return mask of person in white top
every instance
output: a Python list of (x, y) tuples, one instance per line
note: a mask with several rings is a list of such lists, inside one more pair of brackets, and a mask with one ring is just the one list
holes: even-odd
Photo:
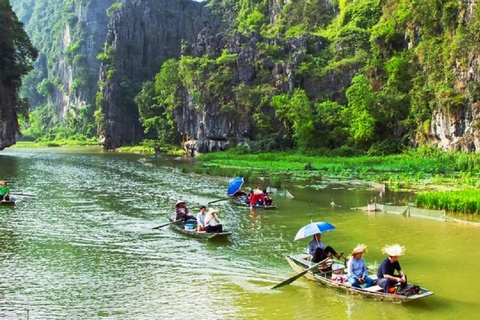
[(210, 208), (205, 218), (205, 231), (209, 233), (214, 232), (223, 232), (223, 227), (221, 223), (221, 220), (215, 215), (219, 212), (218, 211), (212, 208)]
[(206, 212), (206, 208), (205, 206), (201, 206), (200, 209), (200, 211), (197, 215), (197, 231), (205, 231), (205, 224)]

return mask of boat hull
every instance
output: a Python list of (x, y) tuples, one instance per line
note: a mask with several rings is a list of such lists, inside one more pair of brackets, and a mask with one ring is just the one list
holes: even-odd
[[(382, 289), (376, 285), (369, 288), (357, 288), (353, 287), (347, 282), (340, 282), (334, 279), (340, 278), (337, 274), (316, 272), (312, 270), (306, 273), (305, 277), (310, 280), (321, 283), (329, 287), (337, 289), (355, 295), (365, 296), (375, 300), (401, 303), (421, 299), (434, 294), (433, 292), (425, 288), (421, 287), (421, 293), (408, 296), (394, 294), (384, 293)], [(299, 273), (306, 270), (307, 268), (312, 266), (311, 262), (306, 260), (307, 255), (303, 254), (286, 257), (287, 261), (295, 272)], [(371, 276), (376, 279), (376, 275), (372, 274)]]
[(15, 201), (13, 200), (2, 200), (4, 201), (0, 201), (0, 205), (5, 206), (13, 206), (15, 205)]
[[(195, 230), (186, 230), (183, 222), (180, 223), (174, 223), (170, 224), (170, 228), (177, 232), (188, 235), (189, 236), (202, 239), (213, 239), (213, 238), (217, 239), (228, 238), (232, 233), (232, 232), (210, 233), (203, 231), (200, 232)], [(172, 219), (169, 220), (173, 221)]]
[[(243, 207), (250, 208), (250, 205), (241, 200), (237, 197), (232, 197), (231, 196), (230, 201), (235, 204)], [(275, 205), (254, 205), (253, 208), (255, 209), (259, 209), (270, 210), (277, 209), (277, 206)]]

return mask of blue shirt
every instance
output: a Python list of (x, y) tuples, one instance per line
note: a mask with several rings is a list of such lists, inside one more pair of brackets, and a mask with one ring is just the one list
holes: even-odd
[(358, 278), (364, 278), (367, 276), (367, 272), (365, 260), (362, 257), (358, 260), (352, 257), (347, 263), (348, 277), (352, 276)]
[(320, 248), (323, 250), (324, 250), (324, 244), (322, 240), (318, 241), (318, 242), (314, 239), (309, 243), (308, 250), (308, 254), (313, 255), (314, 255), (317, 249)]
[(378, 272), (377, 273), (378, 279), (380, 279), (384, 278), (384, 274), (387, 274), (393, 277), (395, 269), (396, 270), (400, 272), (401, 269), (398, 261), (396, 261), (392, 263), (388, 257), (386, 259), (382, 261), (378, 268)]

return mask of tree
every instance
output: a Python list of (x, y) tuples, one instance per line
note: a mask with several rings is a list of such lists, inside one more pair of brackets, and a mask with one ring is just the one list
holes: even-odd
[(8, 0), (0, 0), (0, 80), (3, 85), (13, 85), (19, 88), (21, 84), (21, 78), (29, 72), (32, 68), (32, 63), (36, 58), (38, 53), (31, 43), (29, 38), (23, 28), (23, 24), (18, 19), (16, 15), (13, 11)]
[(372, 110), (374, 102), (374, 93), (369, 81), (364, 75), (357, 75), (352, 81), (351, 87), (347, 90), (346, 94), (348, 101), (348, 108), (344, 108), (344, 116), (350, 120), (350, 133), (355, 143), (360, 144), (368, 142), (373, 138), (375, 129), (375, 119), (372, 115), (371, 109)]
[(314, 135), (314, 124), (312, 118), (312, 112), (308, 98), (304, 90), (296, 88), (291, 95), (287, 94), (283, 94), (272, 97), (271, 105), (274, 107), (276, 115), (283, 121), (285, 127), (291, 131), (294, 140), (299, 150), (306, 150), (314, 145), (315, 136)]
[(28, 73), (32, 68), (32, 64), (38, 55), (37, 51), (32, 45), (26, 33), (23, 28), (23, 24), (19, 21), (8, 0), (0, 0), (0, 96), (0, 111), (13, 107), (16, 117), (16, 112), (26, 113), (26, 102), (19, 97), (19, 92), (22, 82), (22, 77)]

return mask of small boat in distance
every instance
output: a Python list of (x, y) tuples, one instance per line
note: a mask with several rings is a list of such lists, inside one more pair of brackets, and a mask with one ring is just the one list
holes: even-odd
[[(245, 197), (242, 196), (238, 197), (234, 196), (236, 197), (230, 197), (230, 201), (235, 204), (241, 206), (248, 208), (250, 208), (250, 205), (245, 202)], [(254, 205), (253, 208), (256, 209), (267, 209), (265, 210), (277, 209), (277, 206), (272, 204), (273, 205)]]
[(4, 200), (0, 201), (0, 205), (5, 206), (14, 206), (15, 204), (15, 200), (11, 199), (9, 200)]
[[(337, 262), (332, 265), (332, 270), (326, 271), (320, 271), (315, 268), (307, 272), (305, 275), (307, 279), (318, 282), (330, 287), (344, 291), (351, 294), (361, 295), (382, 301), (399, 302), (406, 302), (421, 299), (433, 295), (434, 293), (426, 288), (420, 287), (420, 291), (421, 292), (409, 295), (404, 295), (396, 293), (384, 293), (383, 288), (375, 284), (373, 286), (366, 288), (358, 288), (352, 287), (350, 283), (346, 279), (346, 269), (343, 263)], [(291, 255), (286, 257), (288, 262), (295, 272), (300, 273), (305, 271), (316, 263), (307, 260), (308, 254), (299, 254), (297, 255)], [(376, 273), (371, 270), (368, 270), (368, 276), (374, 280), (378, 279)]]
[[(182, 221), (183, 222), (172, 223), (170, 225), (171, 229), (175, 230), (175, 231), (194, 237), (204, 239), (211, 239), (216, 238), (214, 239), (227, 238), (230, 234), (231, 236), (232, 232), (210, 233), (203, 231), (197, 231), (196, 228), (196, 223), (188, 223), (190, 222), (185, 223)], [(172, 222), (174, 221), (174, 220), (170, 218), (168, 219)]]

